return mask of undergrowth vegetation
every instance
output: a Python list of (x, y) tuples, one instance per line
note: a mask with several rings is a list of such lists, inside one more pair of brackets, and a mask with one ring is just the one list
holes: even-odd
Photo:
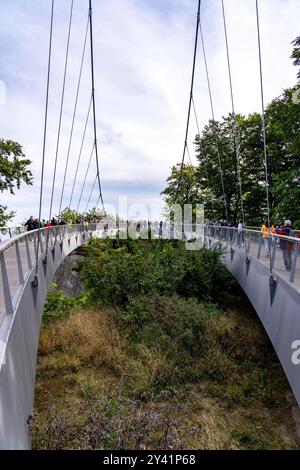
[(152, 243), (144, 240), (108, 240), (94, 239), (90, 245), (85, 248), (86, 256), (85, 261), (79, 264), (78, 269), (86, 286), (94, 299), (102, 303), (124, 306), (130, 299), (142, 294), (150, 294), (157, 293), (170, 296), (175, 293), (186, 298), (192, 297), (200, 301), (212, 301), (226, 306), (231, 299), (230, 294), (236, 293), (236, 285), (227, 270), (219, 260), (220, 253), (216, 250), (201, 249), (197, 251), (188, 251), (182, 241), (157, 240)]
[(86, 249), (86, 256), (78, 267), (87, 288), (87, 294), (78, 299), (70, 299), (55, 289), (49, 294), (45, 309), (46, 315), (40, 339), (33, 438), (33, 448), (126, 449), (179, 449), (296, 448), (298, 442), (286, 395), (289, 389), (272, 347), (255, 314), (220, 261), (220, 253), (203, 249), (197, 252), (186, 251), (182, 242), (156, 242), (109, 240), (104, 241), (94, 240)]

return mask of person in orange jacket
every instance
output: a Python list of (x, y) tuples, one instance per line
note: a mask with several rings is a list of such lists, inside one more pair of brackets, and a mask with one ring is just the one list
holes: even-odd
[(264, 242), (265, 249), (265, 253), (266, 257), (269, 257), (270, 253), (270, 236), (275, 233), (275, 229), (272, 223), (270, 226), (270, 228), (267, 220), (265, 220), (264, 223), (261, 228), (261, 231)]

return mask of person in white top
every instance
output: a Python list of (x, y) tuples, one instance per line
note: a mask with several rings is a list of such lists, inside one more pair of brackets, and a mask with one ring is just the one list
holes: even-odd
[(240, 246), (241, 238), (243, 243), (244, 239), (244, 232), (243, 234), (244, 225), (241, 220), (239, 220), (237, 225), (238, 237), (238, 243)]

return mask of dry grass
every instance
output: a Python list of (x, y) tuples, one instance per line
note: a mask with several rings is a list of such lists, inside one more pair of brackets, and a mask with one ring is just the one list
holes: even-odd
[(262, 361), (266, 358), (276, 360), (274, 353), (258, 319), (254, 311), (252, 315), (237, 309), (232, 309), (227, 311), (225, 315), (215, 316), (211, 316), (208, 320), (206, 324), (205, 336), (207, 344), (218, 349), (221, 345), (229, 353), (231, 358), (240, 359), (257, 362), (258, 358)]
[(130, 370), (130, 375), (128, 378), (131, 390), (135, 392), (143, 393), (143, 391), (153, 388), (159, 379), (163, 374), (167, 363), (165, 355), (160, 350), (153, 351), (142, 344), (138, 344), (136, 350), (136, 357), (128, 357), (128, 370)]
[(197, 429), (195, 443), (196, 445), (191, 447), (196, 447), (203, 450), (229, 450), (238, 449), (238, 443), (231, 437), (225, 422), (224, 417), (220, 416), (220, 414), (214, 412), (214, 408), (212, 407), (207, 411), (200, 412), (193, 426), (197, 425)]
[[(107, 445), (119, 445), (123, 448), (156, 448), (217, 449), (294, 449), (299, 445), (289, 402), (284, 398), (288, 388), (279, 365), (274, 364), (274, 369), (262, 369), (268, 380), (263, 382), (255, 366), (258, 360), (273, 366), (274, 354), (264, 334), (255, 318), (237, 311), (232, 311), (208, 317), (205, 328), (203, 357), (195, 359), (194, 366), (203, 369), (202, 379), (197, 383), (179, 383), (165, 389), (171, 396), (167, 399), (152, 392), (165, 375), (169, 377), (173, 358), (167, 358), (163, 351), (138, 342), (133, 349), (113, 320), (114, 314), (108, 309), (76, 311), (59, 321), (47, 324), (41, 331), (35, 404), (35, 448), (43, 448), (50, 428), (56, 443), (49, 443), (50, 449), (58, 446), (88, 449), (90, 444), (76, 440), (81, 434), (82, 421), (88, 435), (99, 434), (99, 442), (104, 442), (101, 433), (105, 425), (109, 431), (113, 419), (117, 430), (122, 430), (122, 444), (109, 441)], [(55, 413), (49, 417), (46, 403), (55, 405)], [(107, 402), (105, 410), (98, 413), (97, 407), (103, 400)], [(90, 422), (97, 415), (98, 429), (91, 428)], [(270, 395), (279, 405), (265, 399)], [(66, 443), (59, 442), (65, 434)], [(65, 411), (67, 415), (65, 425), (63, 419)], [(164, 429), (169, 429), (171, 434), (166, 433)], [(178, 367), (174, 361), (174, 369)]]
[(111, 319), (108, 311), (100, 311), (89, 310), (75, 312), (63, 320), (50, 324), (42, 330), (40, 338), (39, 355), (51, 357), (50, 364), (48, 360), (47, 368), (51, 367), (51, 361), (55, 367), (59, 355), (59, 367), (69, 369), (74, 367), (75, 369), (84, 364), (92, 364), (98, 367), (105, 367), (112, 370), (117, 373), (122, 373), (125, 361), (124, 342), (119, 333), (113, 320)]

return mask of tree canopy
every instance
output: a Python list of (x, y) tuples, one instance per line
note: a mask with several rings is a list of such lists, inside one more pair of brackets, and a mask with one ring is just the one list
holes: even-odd
[[(174, 166), (168, 179), (166, 189), (162, 192), (168, 205), (190, 203), (204, 203), (206, 219), (225, 219), (226, 215), (222, 183), (223, 178), (229, 220), (235, 222), (237, 218), (241, 218), (241, 202), (237, 160), (236, 142), (239, 150), (238, 157), (240, 168), (244, 214), (247, 225), (258, 225), (267, 214), (263, 139), (262, 134), (262, 121), (260, 113), (253, 113), (247, 116), (236, 115), (236, 141), (233, 137), (234, 129), (234, 117), (230, 114), (219, 121), (209, 121), (204, 128), (201, 137), (197, 135), (195, 139), (195, 151), (198, 162), (196, 166), (184, 165), (180, 184), (177, 192), (181, 165)], [(300, 106), (294, 103), (292, 97), (296, 87), (282, 91), (282, 95), (272, 101), (267, 107), (265, 112), (268, 152), (268, 177), (271, 215), (275, 223), (285, 218), (290, 218), (300, 226), (300, 132)]]
[[(23, 182), (28, 185), (32, 185), (32, 173), (28, 168), (31, 163), (30, 159), (27, 159), (20, 144), (11, 140), (0, 139), (0, 192), (8, 191), (13, 195), (16, 189), (20, 189), (21, 183)], [(0, 205), (0, 226), (4, 226), (14, 215), (14, 212), (8, 211), (7, 206)]]
[[(180, 163), (173, 167), (171, 174), (167, 180), (167, 187), (162, 191), (167, 205), (191, 203), (195, 204), (203, 203), (205, 207), (205, 217), (212, 220), (228, 218), (231, 223), (242, 217), (242, 207), (246, 224), (251, 225), (258, 225), (267, 216), (266, 183), (269, 187), (269, 201), (270, 213), (274, 223), (279, 222), (285, 218), (292, 219), (295, 227), (300, 228), (300, 105), (294, 98), (299, 89), (298, 83), (296, 86), (285, 90), (266, 107), (265, 114), (268, 166), (268, 181), (266, 182), (262, 116), (258, 113), (252, 113), (247, 116), (229, 114), (218, 121), (211, 120), (205, 125), (201, 136), (195, 135), (195, 154), (198, 162), (197, 166), (183, 165), (182, 172)], [(300, 35), (292, 43), (294, 47), (291, 57), (295, 66), (300, 66)], [(300, 80), (300, 69), (297, 76)]]
[[(294, 46), (293, 52), (292, 53), (291, 58), (294, 59), (293, 64), (300, 67), (300, 36), (298, 36), (298, 37), (294, 39), (292, 43)], [(297, 74), (297, 78), (300, 79), (300, 68)]]

